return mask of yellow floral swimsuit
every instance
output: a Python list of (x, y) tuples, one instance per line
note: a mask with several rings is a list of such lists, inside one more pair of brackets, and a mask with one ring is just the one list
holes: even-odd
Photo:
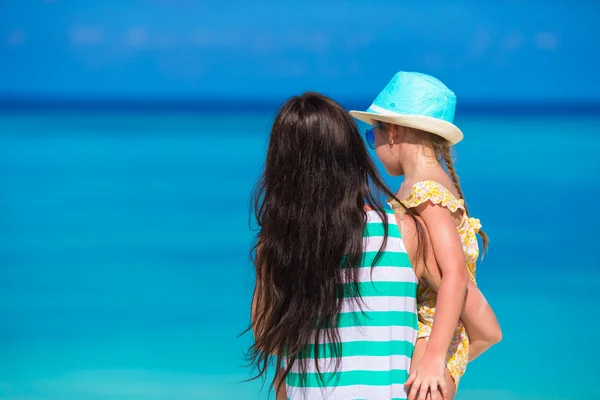
[[(475, 282), (476, 261), (479, 255), (479, 249), (476, 234), (481, 227), (479, 219), (467, 217), (463, 199), (457, 199), (447, 188), (435, 181), (421, 181), (412, 186), (408, 199), (402, 200), (403, 205), (407, 208), (413, 208), (428, 201), (434, 204), (440, 205), (448, 209), (453, 213), (460, 209), (463, 213), (462, 221), (457, 229), (462, 241), (463, 250), (470, 279)], [(447, 354), (447, 366), (457, 386), (461, 377), (465, 372), (468, 361), (469, 338), (463, 324), (460, 320), (454, 334)], [(435, 305), (438, 294), (424, 281), (420, 281), (417, 296), (417, 303), (419, 319), (418, 337), (428, 339), (431, 334), (435, 313)], [(401, 217), (405, 214), (404, 208), (394, 200), (390, 200), (389, 204)]]

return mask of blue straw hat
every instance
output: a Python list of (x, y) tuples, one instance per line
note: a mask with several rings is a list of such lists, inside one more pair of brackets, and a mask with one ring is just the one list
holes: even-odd
[(356, 111), (349, 111), (352, 116), (371, 125), (377, 122), (384, 122), (417, 129), (438, 135), (446, 139), (452, 144), (456, 144), (463, 138), (463, 134), (459, 128), (453, 124), (456, 105), (456, 95), (439, 80), (431, 76), (421, 73), (401, 71), (397, 73), (377, 97), (366, 112)]

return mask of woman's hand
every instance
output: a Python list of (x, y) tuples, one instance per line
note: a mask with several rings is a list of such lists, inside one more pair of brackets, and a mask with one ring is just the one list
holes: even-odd
[[(410, 386), (408, 400), (425, 400), (430, 398), (432, 400), (446, 400), (448, 397), (448, 391), (444, 377), (446, 365), (446, 360), (442, 357), (433, 357), (425, 354), (411, 374), (404, 386)], [(441, 389), (442, 399), (438, 397), (438, 387)], [(430, 397), (427, 396), (429, 392)]]

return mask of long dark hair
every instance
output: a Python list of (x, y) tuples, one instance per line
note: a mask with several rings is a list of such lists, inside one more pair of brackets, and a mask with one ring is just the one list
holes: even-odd
[[(384, 209), (378, 197), (377, 189), (390, 197), (394, 197), (380, 177), (353, 119), (338, 103), (323, 95), (309, 92), (289, 99), (282, 107), (273, 124), (264, 171), (253, 192), (254, 213), (260, 229), (252, 253), (257, 278), (253, 301), (254, 317), (251, 326), (255, 339), (247, 353), (247, 359), (257, 372), (256, 378), (266, 376), (269, 365), (274, 365), (278, 371), (286, 360), (281, 386), (295, 363), (299, 363), (300, 371), (305, 372), (309, 360), (301, 354), (310, 343), (315, 345), (314, 361), (318, 368), (318, 350), (321, 343), (330, 343), (330, 348), (338, 370), (341, 345), (337, 329), (325, 329), (334, 326), (342, 307), (341, 283), (349, 283), (354, 292), (346, 296), (355, 298), (359, 308), (358, 272), (363, 250), (363, 233), (366, 223), (365, 204), (378, 213), (384, 225), (385, 237), (380, 252), (385, 245), (388, 227)], [(419, 224), (419, 238), (424, 239), (424, 232)]]

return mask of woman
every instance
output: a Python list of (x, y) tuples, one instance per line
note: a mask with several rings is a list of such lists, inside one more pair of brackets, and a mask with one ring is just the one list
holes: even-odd
[(334, 101), (316, 93), (306, 93), (285, 103), (273, 124), (264, 173), (255, 190), (256, 217), (260, 228), (255, 249), (256, 284), (252, 305), (252, 328), (255, 340), (248, 353), (249, 361), (258, 369), (258, 376), (265, 376), (269, 363), (274, 363), (278, 372), (273, 382), (280, 398), (301, 399), (387, 399), (407, 397), (405, 387), (417, 331), (416, 284), (423, 274), (426, 256), (426, 233), (421, 222), (413, 218), (413, 212), (405, 210), (411, 221), (411, 260), (407, 254), (395, 217), (384, 209), (378, 198), (379, 192), (394, 197), (381, 180), (351, 117)]

